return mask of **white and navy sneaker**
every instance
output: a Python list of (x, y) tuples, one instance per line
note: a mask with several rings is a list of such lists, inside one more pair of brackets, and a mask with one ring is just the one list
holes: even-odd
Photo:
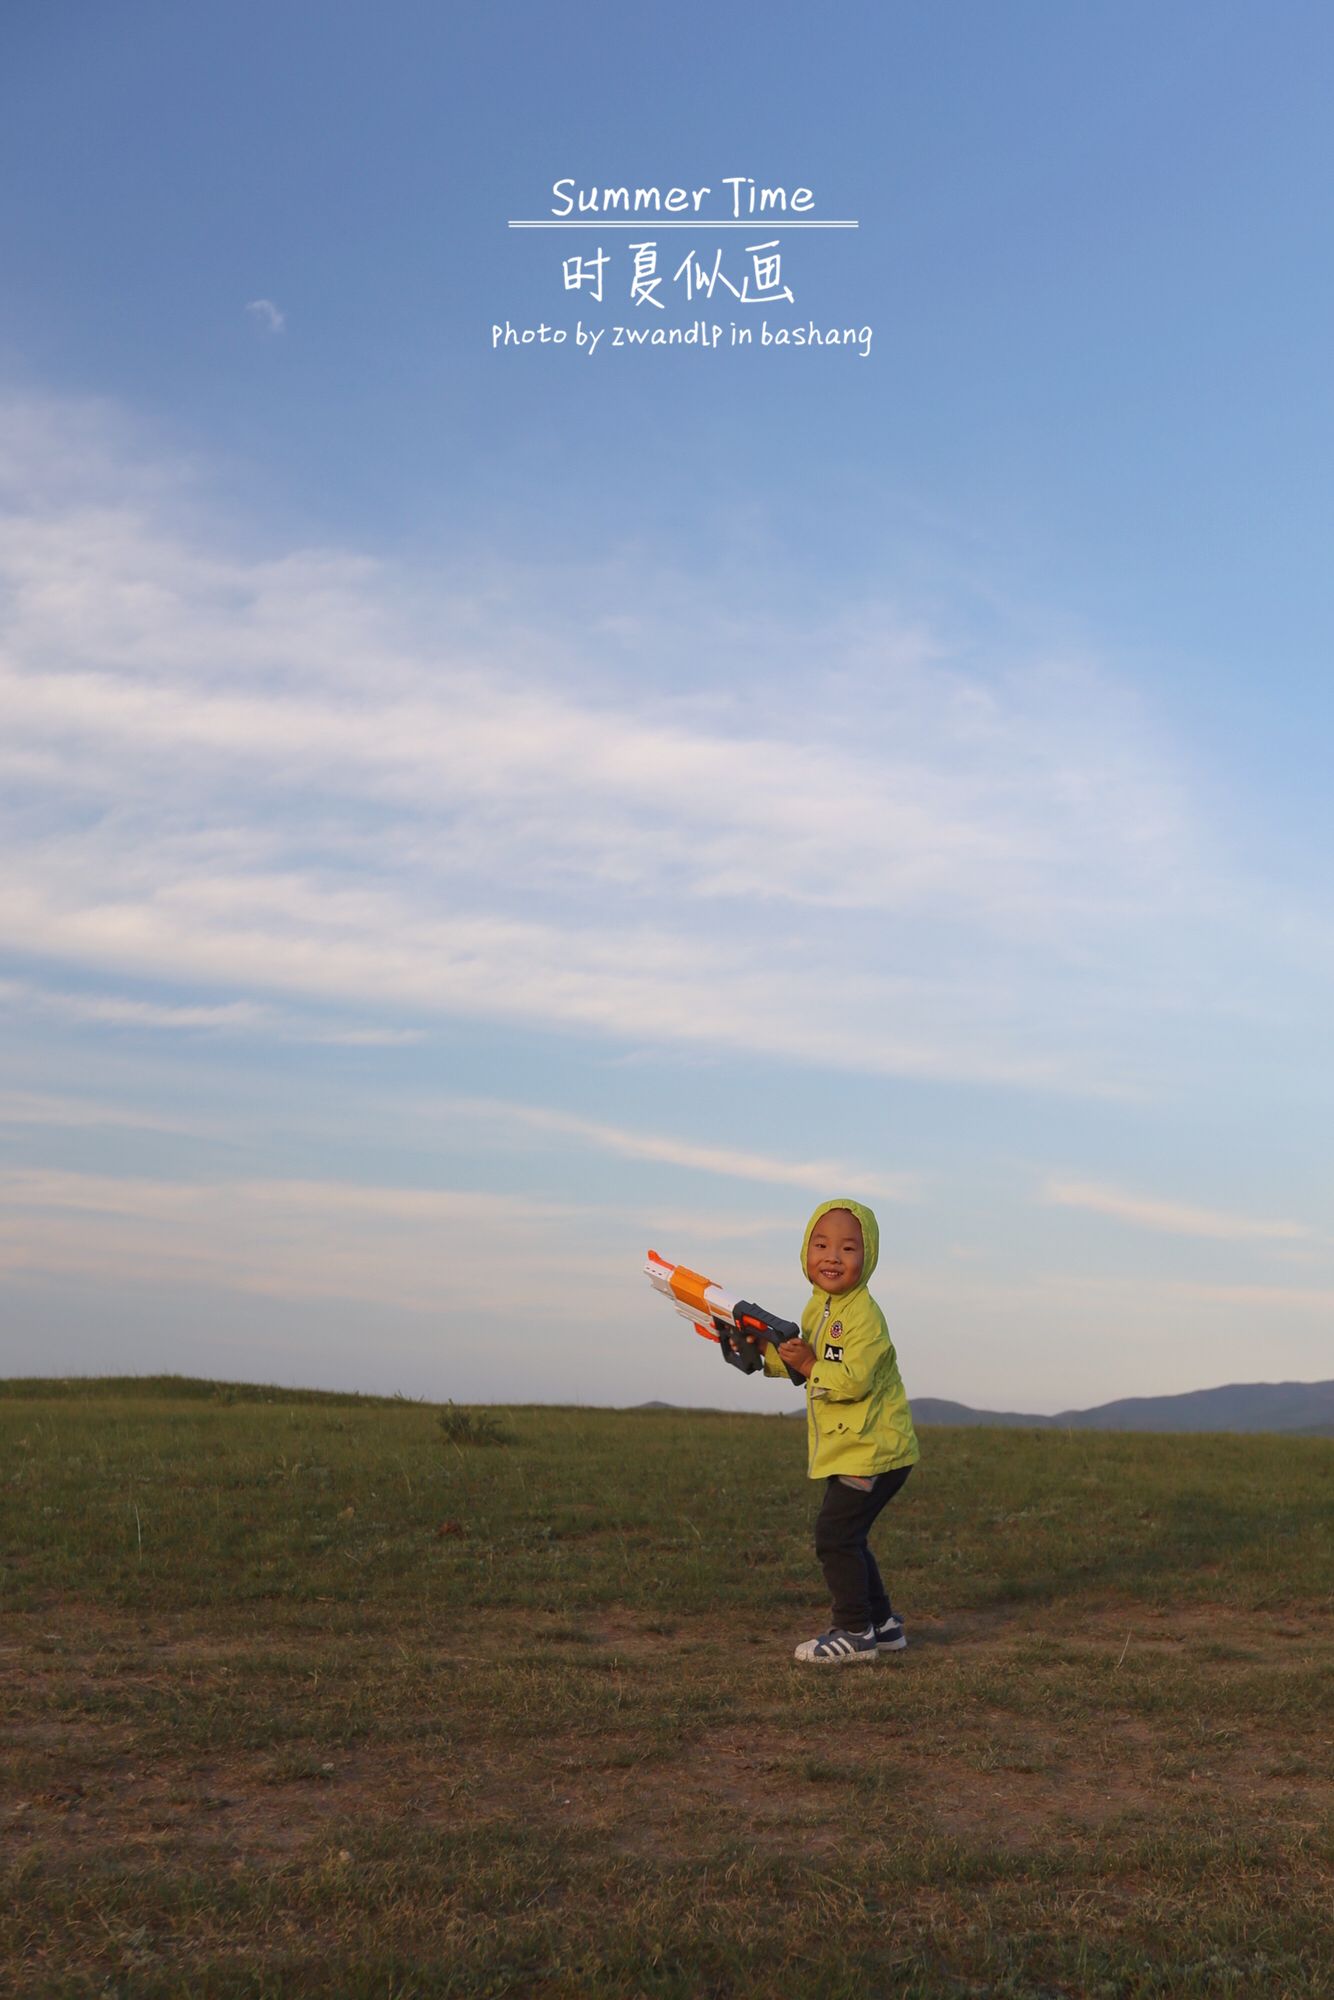
[(874, 1628), (877, 1651), (882, 1652), (900, 1651), (906, 1648), (907, 1641), (902, 1619), (896, 1614), (891, 1613), (885, 1621)]
[(814, 1639), (804, 1642), (795, 1649), (794, 1658), (802, 1663), (837, 1664), (861, 1662), (874, 1662), (879, 1654), (874, 1626), (868, 1626), (864, 1633), (853, 1632), (840, 1628), (833, 1628)]

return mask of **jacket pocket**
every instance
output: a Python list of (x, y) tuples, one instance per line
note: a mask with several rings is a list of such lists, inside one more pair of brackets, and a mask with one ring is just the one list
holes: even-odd
[(866, 1430), (873, 1399), (868, 1397), (855, 1402), (819, 1398), (812, 1400), (817, 1430), (823, 1437), (860, 1438)]

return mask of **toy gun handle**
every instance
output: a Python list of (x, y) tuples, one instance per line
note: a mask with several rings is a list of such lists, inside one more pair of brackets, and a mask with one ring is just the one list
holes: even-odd
[[(714, 1322), (726, 1361), (748, 1373), (763, 1365), (754, 1347), (770, 1344), (776, 1348), (784, 1342), (802, 1337), (799, 1324), (785, 1320), (748, 1301), (738, 1300), (732, 1308), (734, 1325), (730, 1326), (715, 1317)], [(796, 1370), (785, 1364), (787, 1374), (794, 1385), (805, 1388), (805, 1378)]]

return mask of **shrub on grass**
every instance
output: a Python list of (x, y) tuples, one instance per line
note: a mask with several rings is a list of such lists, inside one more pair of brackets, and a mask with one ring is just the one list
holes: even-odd
[(439, 1412), (438, 1420), (445, 1441), (450, 1444), (466, 1445), (504, 1446), (513, 1442), (513, 1434), (494, 1415), (455, 1407), (452, 1402)]

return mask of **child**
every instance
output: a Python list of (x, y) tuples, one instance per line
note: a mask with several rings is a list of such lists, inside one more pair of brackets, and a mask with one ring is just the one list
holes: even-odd
[(894, 1614), (867, 1539), (877, 1515), (903, 1484), (920, 1455), (911, 1414), (883, 1314), (866, 1287), (878, 1259), (879, 1233), (874, 1213), (854, 1201), (839, 1198), (823, 1203), (809, 1220), (803, 1243), (803, 1267), (815, 1290), (800, 1319), (804, 1337), (764, 1348), (765, 1373), (786, 1376), (789, 1368), (807, 1379), (809, 1477), (825, 1481), (824, 1499), (816, 1522), (815, 1545), (833, 1601), (831, 1629), (795, 1649), (797, 1661), (826, 1664), (876, 1660), (878, 1654), (906, 1647), (902, 1621)]

